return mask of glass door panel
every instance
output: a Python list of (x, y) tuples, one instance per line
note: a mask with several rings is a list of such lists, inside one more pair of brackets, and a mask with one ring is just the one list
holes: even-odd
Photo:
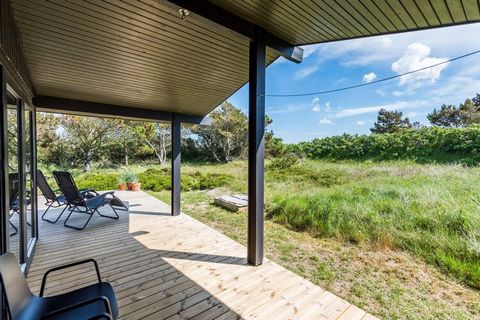
[(31, 195), (34, 195), (33, 188), (33, 183), (32, 179), (33, 175), (32, 153), (31, 124), (30, 120), (31, 116), (31, 110), (26, 106), (23, 113), (24, 115), (24, 131), (25, 153), (25, 184), (26, 182), (25, 189), (26, 193), (25, 205), (26, 233), (26, 242), (28, 247), (31, 242), (33, 234), (32, 228), (34, 219), (33, 215), (32, 204), (33, 199)]
[(9, 251), (13, 253), (20, 262), (20, 235), (21, 237), (19, 190), (20, 185), (18, 173), (19, 169), (18, 138), (18, 118), (17, 107), (18, 99), (13, 94), (8, 93), (7, 118), (8, 142), (8, 183), (9, 203), (10, 209), (8, 213), (9, 225)]

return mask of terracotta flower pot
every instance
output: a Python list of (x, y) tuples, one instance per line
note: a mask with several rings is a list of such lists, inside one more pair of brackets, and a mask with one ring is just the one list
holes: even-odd
[(128, 181), (127, 186), (128, 190), (132, 190), (133, 186), (133, 183), (129, 182)]
[(141, 183), (137, 182), (132, 184), (132, 189), (130, 190), (135, 191), (140, 191), (141, 187)]
[(118, 190), (119, 190), (123, 191), (127, 189), (127, 185), (125, 184), (119, 184), (118, 186)]

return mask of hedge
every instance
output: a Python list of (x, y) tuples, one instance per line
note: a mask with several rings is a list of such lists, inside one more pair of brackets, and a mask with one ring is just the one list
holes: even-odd
[(289, 146), (290, 150), (311, 159), (366, 160), (386, 160), (409, 159), (421, 162), (437, 162), (442, 163), (457, 162), (475, 166), (480, 160), (480, 125), (466, 128), (448, 128), (430, 127), (418, 129), (410, 129), (402, 130), (396, 133), (361, 135), (351, 135), (347, 134), (319, 139), (315, 139), (310, 142), (304, 142)]
[[(181, 176), (181, 186), (183, 191), (198, 190), (207, 190), (230, 185), (234, 178), (233, 176), (228, 174), (212, 173), (204, 174), (198, 171), (193, 173), (183, 173)], [(118, 185), (118, 179), (119, 175), (111, 173), (105, 173), (95, 172), (91, 173), (82, 174), (75, 178), (78, 187), (82, 189), (85, 188), (91, 188), (97, 190), (108, 190), (117, 189)], [(171, 181), (170, 170), (166, 169), (149, 169), (138, 175), (138, 179), (142, 184), (141, 188), (144, 190), (158, 191), (171, 190)]]
[[(233, 176), (228, 174), (212, 173), (203, 174), (197, 171), (192, 173), (183, 173), (181, 176), (181, 187), (183, 191), (213, 189), (218, 187), (227, 186), (234, 180)], [(139, 180), (142, 184), (142, 189), (154, 191), (171, 190), (171, 180), (170, 171), (167, 169), (150, 169), (138, 175)]]

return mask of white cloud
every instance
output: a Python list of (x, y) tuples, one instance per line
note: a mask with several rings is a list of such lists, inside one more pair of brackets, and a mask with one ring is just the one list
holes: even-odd
[[(477, 50), (478, 43), (472, 40), (472, 35), (480, 33), (480, 23), (465, 25), (397, 34), (372, 37), (363, 39), (357, 39), (305, 46), (303, 47), (307, 52), (308, 60), (316, 59), (317, 63), (332, 59), (339, 59), (341, 64), (345, 66), (365, 66), (377, 62), (397, 60), (400, 52), (413, 42), (419, 42), (431, 48), (433, 52), (442, 56), (455, 56), (461, 53)], [(448, 39), (448, 46), (445, 45), (445, 39)]]
[(325, 105), (325, 111), (327, 112), (331, 112), (332, 110), (332, 108), (330, 102), (326, 102)]
[(373, 72), (371, 72), (367, 74), (364, 74), (362, 81), (366, 83), (369, 83), (373, 81), (377, 78), (377, 75)]
[(374, 113), (378, 112), (382, 108), (390, 111), (397, 110), (422, 107), (431, 104), (431, 101), (427, 100), (416, 100), (412, 101), (401, 101), (389, 104), (381, 105), (371, 106), (356, 108), (347, 108), (339, 111), (334, 115), (338, 118), (350, 117), (352, 116), (369, 113)]
[(383, 88), (381, 88), (376, 90), (375, 89), (375, 94), (376, 92), (379, 96), (384, 97), (387, 95), (387, 94)]
[(365, 122), (363, 121), (357, 121), (356, 124), (356, 126), (364, 126), (365, 124)]
[(323, 118), (319, 120), (319, 124), (333, 124), (332, 120), (331, 120), (327, 118)]
[(405, 115), (410, 118), (414, 118), (414, 117), (418, 116), (418, 113), (416, 112), (409, 112)]
[(320, 110), (319, 99), (320, 98), (316, 97), (312, 99), (312, 111), (315, 112), (319, 112)]
[[(391, 68), (396, 74), (401, 74), (409, 72), (447, 61), (447, 58), (440, 58), (430, 57), (431, 48), (421, 43), (414, 43), (409, 45), (403, 56), (392, 64)], [(445, 69), (448, 65), (446, 62), (445, 64), (419, 71), (415, 73), (406, 75), (399, 78), (399, 85), (414, 84), (410, 91), (415, 89), (420, 86), (419, 82), (426, 81), (433, 84), (440, 77), (441, 71)]]
[(289, 105), (278, 107), (267, 106), (267, 114), (281, 114), (297, 112), (307, 108), (309, 107), (304, 105), (291, 104)]
[(295, 73), (295, 77), (298, 81), (298, 79), (302, 79), (312, 74), (318, 70), (320, 66), (316, 65), (312, 65), (314, 66), (309, 66), (299, 70), (296, 72)]

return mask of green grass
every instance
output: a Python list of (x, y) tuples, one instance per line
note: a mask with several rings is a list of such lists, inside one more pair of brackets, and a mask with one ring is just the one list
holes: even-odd
[[(467, 319), (480, 318), (480, 295), (478, 278), (480, 255), (480, 211), (478, 207), (480, 196), (480, 168), (469, 168), (458, 165), (423, 165), (410, 162), (344, 162), (306, 161), (295, 167), (287, 169), (268, 169), (266, 173), (266, 199), (267, 213), (265, 247), (267, 256), (289, 269), (376, 315), (390, 319)], [(241, 243), (246, 244), (246, 214), (232, 213), (212, 205), (214, 195), (246, 191), (246, 165), (243, 161), (224, 165), (183, 165), (182, 172), (196, 171), (229, 173), (236, 178), (228, 187), (207, 191), (182, 192), (182, 210)], [(170, 195), (167, 191), (153, 194), (168, 203)]]
[[(428, 165), (411, 162), (354, 162), (304, 161), (296, 166), (284, 169), (281, 165), (267, 166), (265, 181), (266, 215), (265, 251), (268, 257), (287, 268), (374, 314), (386, 319), (480, 319), (480, 168), (455, 165)], [(243, 193), (247, 191), (247, 163), (238, 161), (222, 165), (206, 164), (182, 164), (182, 174), (187, 176), (199, 172), (205, 175), (223, 173), (233, 177), (217, 186), (207, 184), (209, 190), (182, 191), (182, 211), (217, 229), (242, 244), (247, 244), (246, 213), (233, 213), (213, 205), (213, 197), (220, 194)], [(150, 193), (166, 202), (170, 202), (170, 192), (165, 190)], [(157, 165), (147, 166), (134, 166), (133, 171), (138, 174)], [(119, 168), (95, 171), (110, 174), (118, 173)]]
[(268, 216), (276, 222), (300, 231), (307, 232), (316, 237), (326, 237), (356, 244), (363, 243), (389, 248), (405, 250), (418, 256), (472, 287), (480, 288), (480, 170), (476, 168), (472, 169), (455, 166), (426, 166), (398, 164), (368, 165), (346, 164), (331, 164), (317, 163), (328, 167), (325, 171), (338, 170), (337, 174), (321, 176), (321, 183), (326, 187), (290, 194), (275, 194), (268, 210)]

